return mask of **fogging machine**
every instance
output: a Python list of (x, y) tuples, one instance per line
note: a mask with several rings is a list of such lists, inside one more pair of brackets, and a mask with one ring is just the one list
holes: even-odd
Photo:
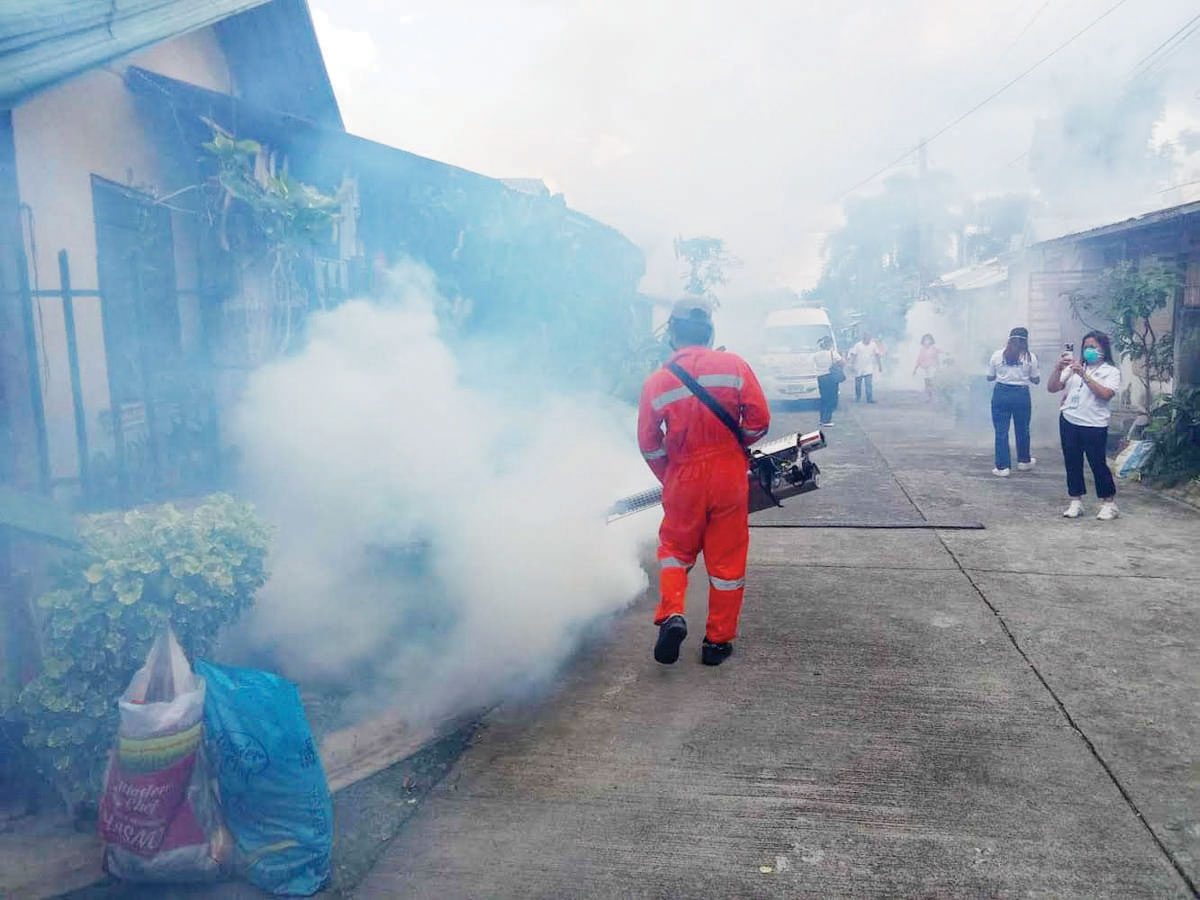
[[(809, 453), (826, 447), (825, 435), (818, 430), (807, 433), (795, 433), (752, 449), (748, 454), (749, 513), (783, 505), (782, 500), (815, 490), (819, 487), (819, 468), (809, 457)], [(623, 498), (615, 503), (608, 512), (608, 523), (662, 504), (662, 486), (657, 487)]]

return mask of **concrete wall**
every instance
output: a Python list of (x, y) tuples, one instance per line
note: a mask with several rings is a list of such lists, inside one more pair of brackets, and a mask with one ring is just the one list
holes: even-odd
[[(59, 290), (58, 251), (66, 249), (70, 257), (72, 287), (76, 290), (98, 290), (95, 231), (91, 175), (160, 196), (183, 187), (169, 182), (171, 168), (159, 156), (123, 80), (125, 68), (134, 65), (214, 90), (230, 91), (233, 85), (228, 64), (212, 30), (206, 28), (80, 76), (35, 96), (13, 111), (18, 189), (25, 211), (25, 239), (36, 289)], [(78, 467), (62, 305), (57, 296), (40, 298), (36, 312), (52, 479), (76, 478)], [(101, 426), (100, 415), (110, 407), (100, 304), (95, 297), (75, 299), (78, 350), (89, 440), (93, 449), (111, 452), (111, 438)], [(184, 346), (198, 338), (197, 278), (192, 221), (185, 213), (172, 213)]]

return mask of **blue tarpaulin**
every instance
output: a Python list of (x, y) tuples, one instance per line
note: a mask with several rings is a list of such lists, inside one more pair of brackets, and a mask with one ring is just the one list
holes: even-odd
[(237, 867), (254, 885), (272, 894), (311, 896), (330, 879), (333, 832), (332, 802), (323, 768), (295, 685), (270, 672), (217, 665), (200, 659), (194, 669), (207, 682), (204, 712), (204, 742), (216, 774), (225, 819), (237, 847)]

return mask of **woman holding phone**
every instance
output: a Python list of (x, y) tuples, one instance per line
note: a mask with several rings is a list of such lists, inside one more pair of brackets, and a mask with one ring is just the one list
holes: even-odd
[(1102, 331), (1091, 331), (1082, 339), (1080, 359), (1074, 359), (1067, 351), (1061, 356), (1046, 386), (1051, 393), (1065, 391), (1060, 410), (1059, 428), (1070, 502), (1062, 516), (1076, 519), (1083, 514), (1083, 498), (1086, 493), (1083, 471), (1083, 462), (1085, 455), (1093, 474), (1095, 491), (1101, 503), (1097, 518), (1103, 520), (1116, 519), (1119, 514), (1115, 500), (1116, 488), (1106, 457), (1108, 427), (1111, 414), (1110, 403), (1121, 388), (1121, 371), (1114, 363), (1109, 336)]

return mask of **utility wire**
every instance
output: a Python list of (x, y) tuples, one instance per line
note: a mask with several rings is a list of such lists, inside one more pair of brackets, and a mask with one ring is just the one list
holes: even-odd
[[(1200, 14), (1198, 14), (1145, 57), (1136, 65), (1130, 77), (1130, 82), (1150, 74), (1181, 49), (1184, 44), (1200, 29)], [(1167, 45), (1174, 43), (1169, 49), (1164, 50)]]
[(1046, 0), (1041, 6), (1033, 15), (1022, 29), (1005, 48), (1001, 55), (1001, 58), (1011, 51), (1032, 27), (1050, 5), (1053, 0)]
[[(1146, 66), (1164, 47), (1173, 41), (1185, 31), (1192, 27), (1196, 22), (1200, 22), (1200, 14), (1196, 14), (1181, 26), (1180, 30), (1177, 31), (1140, 59), (1130, 75), (1131, 80), (1146, 72), (1140, 72), (1142, 66), (1145, 66), (1147, 73), (1154, 65)], [(1185, 42), (1189, 36), (1190, 37), (1190, 33), (1182, 38)]]
[(936, 131), (933, 135), (907, 150), (903, 154), (837, 196), (833, 202), (839, 202), (851, 194), (897, 166), (923, 146), (943, 135), (1012, 87), (1077, 40), (1130, 0), (1120, 0), (1061, 44), (990, 94), (981, 101)]
[[(1132, 84), (1138, 77), (1145, 76), (1153, 67), (1154, 63), (1141, 72), (1137, 71), (1149, 61), (1155, 58), (1157, 54), (1174, 41), (1176, 45), (1171, 48), (1168, 55), (1174, 53), (1181, 47), (1183, 42), (1187, 40), (1200, 29), (1200, 14), (1197, 14), (1138, 62), (1133, 68), (1130, 76), (1126, 83), (1126, 87)], [(997, 169), (997, 173), (1010, 168), (1023, 159), (1030, 156), (1031, 151), (1027, 150)], [(1179, 188), (1199, 184), (1199, 180), (1169, 187), (1156, 192), (1162, 193)], [(1175, 41), (1180, 35), (1184, 35), (1179, 41)], [(1156, 62), (1165, 60), (1166, 56)]]

